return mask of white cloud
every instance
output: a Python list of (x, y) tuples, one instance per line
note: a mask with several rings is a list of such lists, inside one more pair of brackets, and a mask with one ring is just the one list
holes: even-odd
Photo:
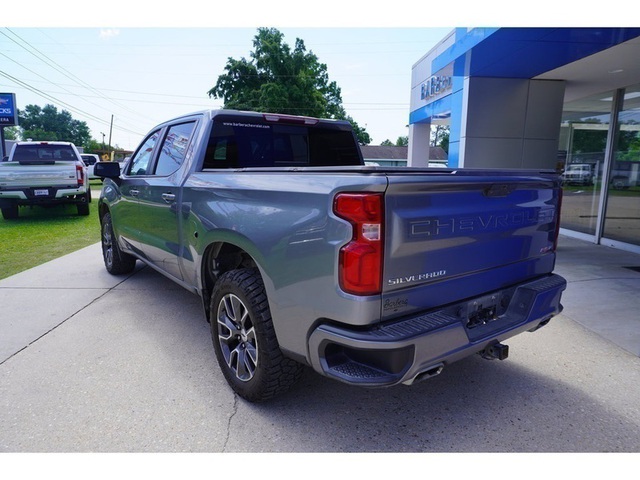
[(109, 39), (113, 37), (117, 36), (121, 33), (118, 29), (108, 28), (104, 28), (100, 30), (100, 35), (99, 33), (100, 38), (105, 39)]

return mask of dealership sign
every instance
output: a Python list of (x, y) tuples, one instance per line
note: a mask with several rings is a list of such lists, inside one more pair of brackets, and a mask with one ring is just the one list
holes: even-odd
[(430, 78), (421, 85), (421, 100), (431, 101), (443, 95), (452, 89), (452, 77), (447, 75), (435, 75)]
[(15, 99), (15, 94), (9, 93), (0, 93), (0, 127), (10, 126), (14, 126), (18, 124), (18, 117)]

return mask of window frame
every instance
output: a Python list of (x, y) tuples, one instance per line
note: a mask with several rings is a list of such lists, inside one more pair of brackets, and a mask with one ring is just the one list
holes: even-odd
[[(198, 119), (182, 119), (182, 121), (176, 122), (165, 126), (162, 133), (162, 141), (158, 143), (160, 145), (155, 153), (153, 161), (152, 176), (161, 177), (167, 177), (172, 175), (180, 169), (185, 163), (192, 140), (197, 129)], [(160, 162), (163, 149), (172, 128), (187, 124), (191, 124), (192, 128), (184, 148), (184, 154), (180, 163), (174, 170), (169, 173), (158, 175), (157, 170)]]
[[(176, 173), (185, 163), (195, 135), (198, 130), (198, 124), (200, 120), (192, 117), (188, 118), (183, 117), (173, 122), (159, 126), (151, 131), (140, 144), (131, 157), (124, 175), (129, 178), (147, 178), (151, 177), (166, 178)], [(180, 165), (173, 171), (169, 174), (157, 175), (156, 173), (161, 151), (171, 128), (180, 125), (193, 123), (193, 126), (191, 133), (186, 143), (185, 154)], [(155, 134), (158, 134), (158, 139), (152, 149), (149, 162), (147, 166), (146, 173), (142, 175), (131, 174), (135, 159), (148, 140)]]
[[(164, 126), (153, 130), (145, 137), (131, 157), (131, 159), (128, 163), (125, 176), (135, 178), (154, 176), (150, 172), (154, 170), (154, 159), (157, 155), (158, 147), (160, 143), (159, 139), (163, 138), (163, 134)], [(148, 140), (157, 133), (158, 139), (153, 146), (149, 157), (149, 161), (146, 166), (145, 173), (143, 174), (133, 174), (131, 173), (135, 163), (136, 158), (145, 146)]]

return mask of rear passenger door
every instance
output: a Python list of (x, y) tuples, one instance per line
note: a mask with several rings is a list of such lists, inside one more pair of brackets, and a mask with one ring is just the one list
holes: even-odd
[(161, 142), (155, 153), (150, 174), (146, 175), (138, 195), (138, 213), (140, 220), (140, 243), (143, 254), (150, 262), (178, 279), (182, 279), (179, 259), (181, 254), (179, 201), (182, 167), (197, 123), (193, 120), (169, 125), (162, 130)]

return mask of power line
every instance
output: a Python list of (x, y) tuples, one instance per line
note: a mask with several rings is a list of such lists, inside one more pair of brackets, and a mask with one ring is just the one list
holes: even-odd
[[(23, 44), (10, 37), (5, 32), (0, 32), (1, 34), (48, 66), (64, 76), (70, 79), (80, 86), (88, 89), (96, 93), (98, 97), (113, 103), (127, 111), (139, 115), (138, 113), (121, 104), (118, 104), (108, 97), (51, 59), (45, 54), (39, 50), (8, 28), (4, 29), (8, 31)], [(2, 55), (16, 63), (25, 69), (44, 79), (45, 78), (4, 54)], [(45, 79), (55, 85), (66, 90), (64, 87), (49, 80)], [(101, 106), (91, 102), (92, 105), (102, 108)], [(68, 93), (73, 95), (73, 93), (67, 90)], [(25, 47), (26, 44), (29, 48)]]
[[(74, 113), (87, 117), (106, 126), (110, 123), (87, 112), (80, 110), (75, 107), (32, 86), (16, 78), (5, 72), (0, 71), (0, 74), (9, 80), (20, 86), (49, 100), (64, 106)], [(120, 127), (116, 127), (123, 131), (137, 135), (143, 135), (138, 132)]]
[[(115, 89), (103, 89), (107, 91), (128, 94), (139, 96), (140, 95), (155, 97), (200, 100), (204, 101), (211, 100), (208, 96), (181, 95), (177, 94), (155, 93)], [(343, 101), (342, 105), (370, 106), (389, 107), (409, 107), (409, 102), (347, 102)], [(144, 103), (151, 103), (175, 105), (189, 105), (196, 106), (201, 105), (196, 103), (186, 104), (180, 101), (172, 102), (163, 102), (151, 99), (149, 100), (144, 100), (140, 98), (115, 98), (115, 100)], [(93, 98), (89, 95), (75, 95), (85, 98)], [(212, 106), (212, 108), (222, 107), (221, 104), (217, 106)], [(59, 94), (62, 92), (50, 92), (53, 94)], [(209, 108), (208, 106), (203, 108)]]

